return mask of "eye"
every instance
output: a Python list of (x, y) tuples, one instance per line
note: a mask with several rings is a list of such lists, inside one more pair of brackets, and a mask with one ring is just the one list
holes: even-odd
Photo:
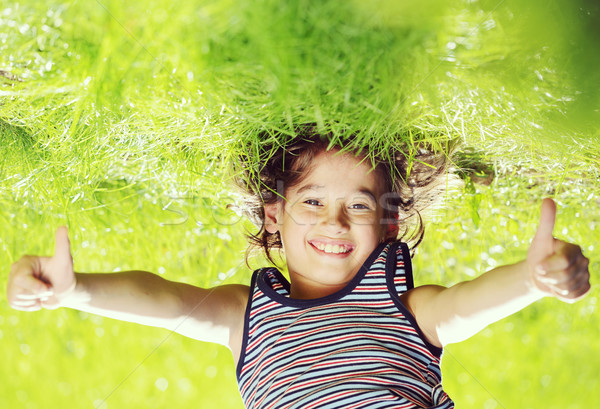
[(305, 200), (303, 203), (313, 206), (321, 206), (321, 204), (318, 200), (312, 199), (307, 199), (309, 200)]
[(366, 210), (370, 210), (370, 208), (368, 205), (361, 203), (357, 203), (349, 206), (350, 209)]

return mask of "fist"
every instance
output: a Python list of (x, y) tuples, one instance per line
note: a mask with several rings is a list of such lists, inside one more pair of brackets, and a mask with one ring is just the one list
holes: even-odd
[(555, 239), (552, 234), (556, 217), (556, 204), (550, 199), (545, 199), (542, 204), (540, 223), (528, 252), (527, 261), (531, 278), (535, 286), (541, 291), (547, 295), (553, 296), (565, 302), (574, 302), (586, 295), (590, 288), (589, 260), (584, 256), (580, 247), (574, 244)]
[(7, 286), (7, 298), (10, 306), (15, 309), (26, 311), (35, 311), (42, 308), (53, 309), (59, 307), (63, 299), (73, 292), (75, 285), (75, 277), (68, 236), (66, 227), (59, 227), (56, 233), (55, 252), (53, 257), (24, 256), (12, 265)]

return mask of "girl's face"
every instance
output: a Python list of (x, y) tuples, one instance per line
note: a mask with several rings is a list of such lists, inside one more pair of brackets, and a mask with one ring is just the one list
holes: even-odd
[(386, 237), (386, 228), (381, 223), (384, 212), (378, 201), (382, 193), (382, 184), (368, 163), (363, 163), (353, 155), (334, 152), (322, 152), (314, 158), (311, 171), (295, 186), (286, 191), (286, 200), (265, 207), (266, 230), (271, 233), (280, 232), (291, 281), (291, 297), (296, 298), (317, 298), (331, 294), (344, 287), (354, 276), (371, 253)]

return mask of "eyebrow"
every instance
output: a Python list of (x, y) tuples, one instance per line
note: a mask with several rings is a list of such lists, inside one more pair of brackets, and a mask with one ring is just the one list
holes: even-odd
[(363, 188), (359, 190), (359, 193), (363, 194), (367, 196), (375, 203), (377, 203), (376, 197), (375, 196), (373, 192), (366, 188)]
[(295, 193), (300, 193), (305, 192), (308, 190), (313, 190), (322, 189), (326, 186), (322, 185), (315, 185), (314, 183), (312, 184), (303, 186)]

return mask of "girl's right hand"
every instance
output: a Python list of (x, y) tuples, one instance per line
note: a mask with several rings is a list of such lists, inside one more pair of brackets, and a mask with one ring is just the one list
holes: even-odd
[(53, 257), (24, 256), (16, 262), (12, 264), (7, 286), (7, 298), (10, 306), (15, 309), (25, 311), (35, 311), (42, 308), (53, 309), (60, 307), (63, 300), (74, 291), (76, 283), (67, 230), (64, 226), (58, 228), (56, 234), (55, 253)]

